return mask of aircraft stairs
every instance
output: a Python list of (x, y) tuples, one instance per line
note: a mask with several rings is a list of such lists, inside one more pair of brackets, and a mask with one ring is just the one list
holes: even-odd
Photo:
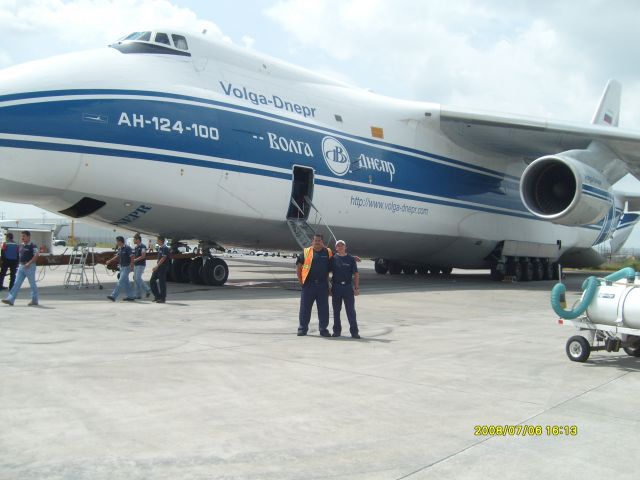
[[(320, 212), (311, 201), (309, 197), (305, 195), (304, 200), (308, 207), (308, 213), (305, 213), (305, 208), (301, 207), (292, 196), (291, 203), (295, 208), (296, 216), (291, 216), (287, 218), (287, 223), (291, 232), (301, 249), (303, 249), (310, 246), (314, 235), (318, 232), (317, 227), (325, 227), (328, 231), (333, 242), (337, 240), (332, 230), (326, 222)], [(313, 220), (310, 222), (311, 212), (313, 210)], [(312, 225), (316, 225), (315, 229)]]
[[(103, 287), (98, 278), (95, 268), (95, 252), (93, 247), (86, 244), (78, 244), (73, 248), (65, 275), (64, 284), (65, 288), (73, 287), (77, 289), (93, 287), (97, 286), (101, 290)], [(88, 271), (91, 270), (91, 278), (89, 278)]]

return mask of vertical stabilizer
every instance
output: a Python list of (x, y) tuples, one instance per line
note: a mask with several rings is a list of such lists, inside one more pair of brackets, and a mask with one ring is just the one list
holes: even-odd
[(595, 125), (603, 125), (617, 127), (619, 123), (621, 96), (622, 85), (617, 81), (612, 79), (607, 84), (594, 115), (591, 123)]

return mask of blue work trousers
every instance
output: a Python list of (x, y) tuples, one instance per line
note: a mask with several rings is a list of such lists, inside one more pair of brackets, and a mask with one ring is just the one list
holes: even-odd
[(150, 285), (155, 299), (160, 300), (166, 300), (166, 279), (168, 272), (169, 268), (168, 264), (163, 263), (162, 265), (158, 266), (156, 270), (152, 274), (150, 281)]
[(136, 297), (141, 298), (145, 295), (151, 291), (147, 283), (143, 280), (142, 276), (145, 270), (146, 265), (134, 265), (134, 277), (136, 292)]
[(355, 300), (352, 284), (344, 284), (344, 285), (337, 283), (332, 286), (332, 303), (334, 319), (333, 328), (334, 333), (340, 334), (342, 330), (340, 315), (343, 301), (346, 312), (350, 328), (350, 333), (353, 335), (358, 333), (358, 327), (356, 319)]
[(38, 290), (35, 277), (37, 265), (33, 264), (29, 268), (24, 265), (20, 265), (17, 272), (16, 280), (7, 297), (10, 302), (14, 302), (25, 279), (27, 279), (31, 288), (31, 299), (33, 303), (38, 303)]
[(328, 281), (318, 282), (308, 280), (302, 287), (299, 315), (299, 326), (297, 330), (305, 333), (308, 331), (313, 304), (315, 301), (317, 310), (319, 322), (319, 331), (327, 331), (329, 324)]
[(129, 280), (129, 274), (131, 273), (131, 269), (130, 265), (120, 265), (120, 275), (119, 280), (114, 289), (111, 296), (115, 299), (117, 299), (120, 293), (120, 291), (124, 289), (126, 292), (127, 298), (131, 299), (135, 299), (135, 293)]

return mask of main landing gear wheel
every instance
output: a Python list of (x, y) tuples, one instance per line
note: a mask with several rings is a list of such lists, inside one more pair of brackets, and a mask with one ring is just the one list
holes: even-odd
[(525, 262), (521, 262), (522, 272), (522, 280), (525, 281), (532, 281), (534, 278), (534, 268), (533, 264), (529, 261), (523, 261)]
[(210, 286), (221, 286), (228, 280), (229, 270), (227, 263), (223, 260), (217, 257), (213, 257), (206, 260), (202, 269), (202, 277), (205, 283)]
[(194, 284), (202, 285), (205, 284), (202, 274), (203, 265), (203, 261), (202, 257), (197, 257), (190, 262), (188, 271), (189, 275), (189, 281)]
[(389, 273), (392, 275), (397, 275), (401, 273), (402, 271), (402, 266), (400, 263), (394, 262), (389, 262)]
[(588, 341), (585, 337), (578, 335), (572, 337), (567, 341), (566, 348), (566, 352), (568, 357), (571, 361), (578, 362), (585, 362), (589, 357), (591, 349), (590, 345)]
[(452, 272), (452, 267), (444, 267), (440, 269), (442, 274), (442, 275), (447, 276), (451, 274)]
[(376, 273), (381, 274), (385, 274), (388, 272), (389, 268), (388, 263), (383, 259), (376, 259), (374, 263), (374, 266)]
[(402, 267), (402, 270), (405, 275), (415, 275), (416, 271), (416, 267), (411, 265), (406, 265)]
[(171, 268), (171, 275), (174, 282), (183, 283), (189, 283), (188, 269), (189, 265), (189, 260), (183, 259), (176, 259), (172, 261)]
[(544, 278), (544, 265), (538, 260), (534, 260), (536, 261), (532, 262), (533, 268), (533, 279), (537, 281), (545, 279)]
[(429, 270), (427, 266), (418, 266), (417, 269), (417, 273), (420, 275), (427, 275), (429, 272)]
[(516, 283), (522, 281), (523, 274), (521, 262), (517, 261), (511, 261), (507, 263), (507, 275), (511, 275), (515, 279)]
[(544, 280), (552, 280), (554, 277), (554, 269), (552, 263), (547, 261), (543, 263), (544, 276), (543, 277)]
[(497, 266), (492, 266), (490, 271), (491, 279), (494, 281), (503, 281), (505, 276), (504, 274), (504, 270), (498, 270)]

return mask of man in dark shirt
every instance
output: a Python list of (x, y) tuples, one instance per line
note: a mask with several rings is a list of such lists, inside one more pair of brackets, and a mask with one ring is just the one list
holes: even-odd
[(25, 279), (28, 279), (31, 290), (31, 300), (28, 306), (36, 306), (39, 304), (38, 297), (38, 292), (35, 275), (36, 271), (36, 264), (39, 254), (38, 247), (31, 242), (31, 236), (30, 232), (25, 230), (21, 232), (21, 244), (19, 252), (19, 266), (15, 283), (13, 287), (9, 292), (7, 298), (2, 300), (2, 302), (9, 305), (13, 305), (18, 295), (20, 289)]
[(147, 249), (143, 242), (139, 233), (137, 233), (133, 236), (135, 245), (134, 250), (134, 279), (136, 291), (136, 299), (141, 299), (143, 294), (148, 298), (152, 292), (149, 287), (143, 279), (142, 276), (146, 267), (146, 259)]
[(296, 263), (297, 269), (297, 276), (302, 288), (299, 316), (298, 336), (303, 336), (307, 334), (313, 305), (315, 301), (318, 314), (320, 335), (324, 337), (330, 337), (331, 335), (328, 330), (329, 320), (329, 313), (328, 298), (329, 292), (328, 277), (330, 269), (330, 260), (333, 255), (332, 251), (324, 245), (322, 235), (316, 234), (313, 239), (312, 246), (305, 249), (303, 253), (299, 255)]
[(0, 290), (7, 289), (4, 286), (4, 280), (8, 270), (10, 274), (9, 289), (10, 290), (14, 287), (18, 267), (19, 251), (20, 248), (18, 244), (14, 242), (14, 238), (12, 233), (6, 233), (6, 241), (3, 243), (1, 252), (2, 266), (0, 269)]
[(118, 249), (116, 254), (114, 257), (107, 261), (107, 265), (119, 259), (119, 265), (120, 271), (119, 276), (119, 280), (111, 295), (107, 296), (108, 299), (114, 302), (116, 301), (122, 289), (126, 290), (126, 297), (123, 301), (135, 301), (135, 294), (129, 280), (129, 275), (133, 269), (133, 261), (134, 257), (132, 248), (125, 244), (125, 240), (122, 236), (118, 236), (116, 239)]
[(157, 239), (157, 264), (153, 269), (150, 284), (154, 297), (154, 302), (159, 303), (165, 303), (166, 299), (166, 277), (171, 264), (170, 252), (168, 247), (166, 246), (164, 237), (159, 236)]
[(332, 259), (332, 303), (334, 316), (333, 333), (333, 337), (340, 337), (342, 328), (341, 325), (340, 314), (343, 301), (350, 326), (350, 331), (352, 338), (360, 339), (356, 318), (355, 303), (355, 296), (359, 295), (359, 274), (355, 258), (346, 252), (346, 243), (342, 240), (336, 241), (336, 254)]

